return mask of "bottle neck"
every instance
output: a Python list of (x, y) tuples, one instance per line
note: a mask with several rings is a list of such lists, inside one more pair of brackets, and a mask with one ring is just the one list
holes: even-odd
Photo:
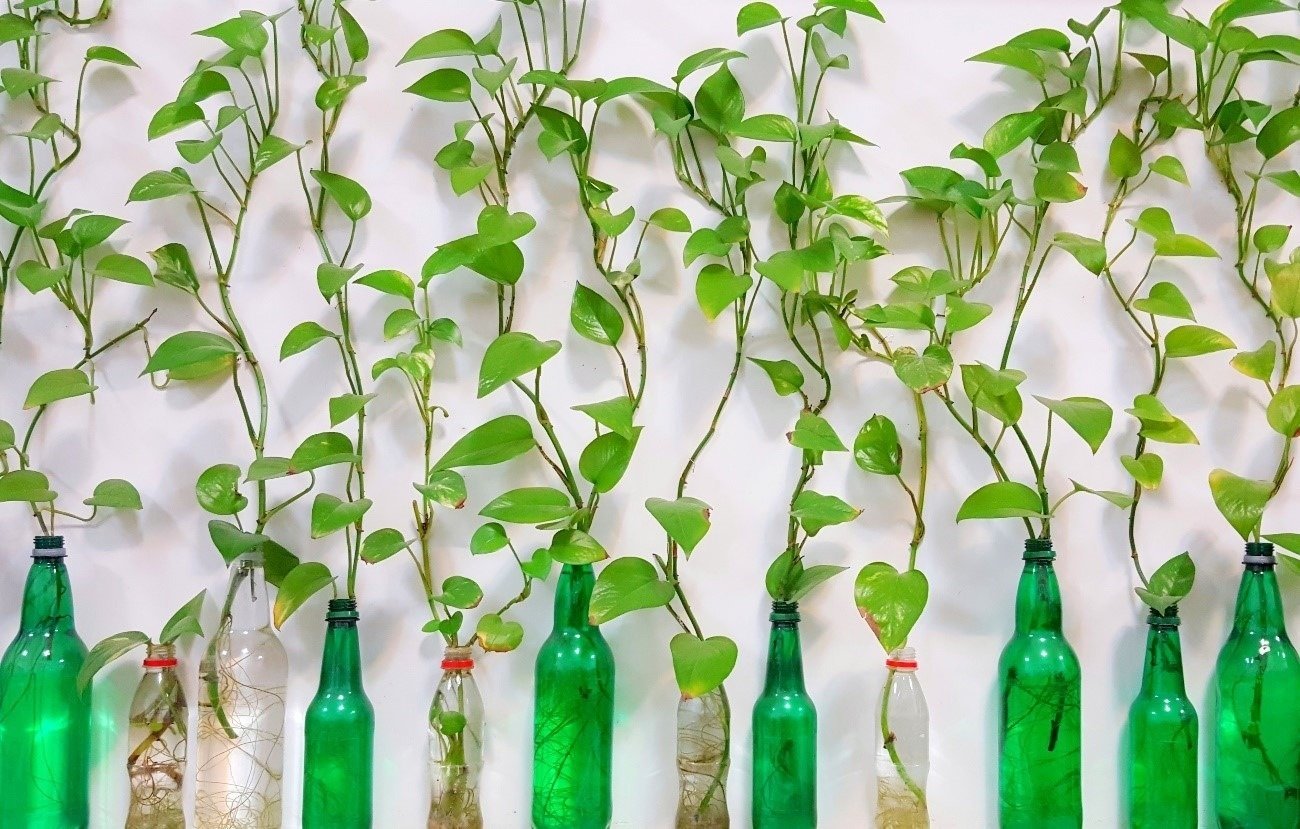
[(468, 678), (472, 676), (472, 672), (475, 666), (472, 649), (468, 647), (448, 647), (444, 651), (441, 667), (445, 677), (455, 677)]
[(595, 580), (594, 569), (589, 565), (565, 565), (558, 580), (554, 609), (554, 625), (556, 629), (586, 629), (592, 627), (589, 619), (590, 601)]
[(1148, 695), (1185, 695), (1185, 688), (1180, 636), (1177, 625), (1161, 622), (1150, 623), (1147, 640), (1144, 671), (1142, 681), (1142, 693)]
[(169, 643), (165, 644), (153, 643), (148, 644), (146, 656), (143, 661), (143, 665), (147, 673), (173, 674), (178, 663), (176, 657), (174, 645)]
[(262, 629), (270, 627), (270, 598), (268, 594), (263, 563), (261, 556), (248, 556), (237, 559), (231, 566), (228, 591), (229, 615), (232, 629), (245, 631)]
[(21, 628), (25, 631), (48, 629), (62, 632), (74, 630), (74, 611), (70, 580), (62, 557), (34, 557), (27, 577), (22, 605)]
[(1260, 635), (1285, 635), (1285, 620), (1280, 593), (1273, 564), (1246, 564), (1241, 580), (1235, 606), (1233, 629), (1234, 633), (1248, 633)]
[(1027, 633), (1033, 631), (1061, 632), (1062, 614), (1060, 589), (1051, 559), (1026, 558), (1017, 593), (1015, 618), (1017, 633)]
[(798, 625), (800, 618), (791, 604), (788, 608), (774, 609), (771, 620), (765, 691), (805, 691), (800, 636)]
[[(358, 619), (354, 602), (347, 600), (332, 600), (327, 618), (327, 628), (322, 661), (320, 686), (321, 690), (360, 690), (362, 686), (362, 675), (359, 639), (357, 627)], [(343, 608), (343, 604), (350, 604), (350, 609)]]

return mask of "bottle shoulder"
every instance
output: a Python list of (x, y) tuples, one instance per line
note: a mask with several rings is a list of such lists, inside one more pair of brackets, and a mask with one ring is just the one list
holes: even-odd
[(753, 712), (755, 719), (797, 719), (805, 717), (816, 718), (816, 708), (812, 699), (804, 689), (764, 689), (756, 701)]
[(1230, 638), (1221, 651), (1216, 662), (1216, 673), (1221, 681), (1232, 676), (1243, 673), (1253, 674), (1262, 671), (1267, 675), (1279, 678), (1284, 677), (1300, 684), (1300, 655), (1286, 636), (1251, 636), (1247, 634)]
[(0, 659), (0, 665), (23, 665), (30, 669), (39, 669), (44, 665), (52, 668), (62, 665), (75, 665), (78, 669), (88, 655), (88, 648), (74, 629), (50, 631), (21, 631), (11, 642)]
[(373, 718), (374, 707), (362, 687), (344, 689), (334, 688), (320, 688), (307, 708), (306, 717), (308, 721), (316, 720), (331, 721), (340, 720)]
[(1038, 632), (1014, 635), (1003, 649), (999, 661), (1000, 672), (1005, 675), (1013, 671), (1023, 674), (1051, 674), (1064, 673), (1078, 675), (1081, 669), (1079, 660), (1075, 651), (1063, 634)]
[(595, 656), (602, 659), (612, 659), (612, 650), (600, 630), (595, 626), (586, 628), (570, 627), (556, 627), (543, 643), (538, 654), (539, 661), (542, 657), (578, 656)]

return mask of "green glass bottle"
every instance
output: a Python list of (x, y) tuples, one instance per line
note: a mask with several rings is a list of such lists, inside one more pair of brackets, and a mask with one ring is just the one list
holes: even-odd
[(1198, 822), (1197, 786), (1198, 716), (1185, 690), (1177, 606), (1162, 613), (1151, 610), (1147, 620), (1149, 626), (1142, 686), (1129, 711), (1128, 804), (1130, 829), (1196, 829)]
[(1214, 775), (1217, 817), (1219, 829), (1295, 829), (1300, 826), (1300, 717), (1295, 716), (1300, 694), (1300, 660), (1287, 635), (1282, 604), (1276, 577), (1272, 543), (1248, 543), (1231, 633), (1216, 662), (1217, 713)]
[(589, 622), (589, 605), (595, 579), (591, 565), (565, 565), (559, 578), (554, 609), (554, 628), (538, 653), (535, 674), (534, 741), (532, 820), (533, 829), (608, 829), (612, 819), (612, 743), (615, 678), (613, 654), (598, 628)]
[(319, 689), (306, 713), (303, 819), (303, 829), (370, 829), (372, 822), (374, 710), (364, 691), (357, 626), (359, 616), (354, 599), (332, 599), (329, 606)]
[(1003, 650), (999, 665), (999, 808), (1001, 829), (1078, 829), (1082, 824), (1081, 766), (1081, 674), (1078, 660), (1062, 631), (1061, 595), (1053, 564), (1055, 556), (1050, 539), (1040, 538), (1026, 540), (1023, 569), (1017, 592), (1014, 635)]
[(78, 691), (77, 677), (89, 651), (75, 630), (72, 592), (64, 560), (63, 538), (55, 536), (37, 536), (23, 597), (19, 632), (0, 662), (0, 827), (7, 829), (86, 829), (89, 823), (89, 728), (91, 709), (90, 690)]
[(816, 797), (817, 735), (817, 713), (804, 685), (797, 602), (773, 602), (766, 678), (763, 690), (753, 709), (752, 821), (754, 829), (813, 829), (817, 824)]

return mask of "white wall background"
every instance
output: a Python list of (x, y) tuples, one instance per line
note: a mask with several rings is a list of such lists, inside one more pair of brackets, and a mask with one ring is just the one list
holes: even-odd
[[(146, 511), (68, 531), (80, 631), (89, 642), (123, 629), (156, 630), (175, 606), (202, 587), (219, 591), (225, 576), (191, 492), (195, 475), (214, 462), (247, 462), (228, 385), (155, 391), (139, 378), (144, 353), (135, 343), (101, 361), (99, 402), (57, 405), (34, 454), (73, 504), (103, 477), (128, 476), (145, 493)], [(881, 197), (899, 192), (899, 169), (943, 160), (957, 141), (976, 143), (996, 116), (1025, 107), (1032, 93), (996, 68), (962, 59), (1035, 25), (1063, 27), (1068, 16), (1090, 18), (1098, 4), (1081, 0), (886, 0), (887, 25), (856, 22), (850, 43), (855, 69), (830, 87), (826, 100), (837, 117), (881, 146), (842, 163), (845, 191)], [(981, 459), (936, 409), (934, 485), (923, 564), (932, 581), (932, 603), (915, 636), (933, 719), (932, 817), (939, 828), (995, 823), (996, 658), (1010, 631), (1022, 529), (1013, 522), (955, 525), (951, 517), (964, 494), (990, 478)], [(335, 167), (369, 186), (377, 206), (365, 224), (361, 262), (415, 273), (436, 244), (470, 231), (476, 210), (455, 199), (430, 158), (451, 134), (446, 112), (400, 91), (432, 66), (394, 66), (414, 37), (448, 26), (483, 32), (500, 3), (353, 2), (376, 47), (340, 129)], [(738, 639), (743, 656), (729, 685), (737, 710), (730, 800), (738, 827), (748, 825), (748, 710), (761, 685), (767, 623), (762, 574), (783, 543), (784, 507), (798, 458), (782, 437), (797, 412), (751, 367), (691, 490), (714, 506), (713, 530), (684, 571), (708, 631)], [(234, 0), (131, 0), (94, 34), (60, 37), (53, 73), (69, 80), (86, 44), (112, 42), (141, 61), (141, 71), (96, 68), (90, 82), (86, 154), (59, 183), (54, 202), (130, 218), (125, 250), (136, 255), (178, 238), (198, 250), (192, 223), (167, 206), (123, 205), (138, 175), (177, 163), (169, 140), (146, 143), (145, 124), (208, 46), (187, 34), (234, 14)], [(1212, 661), (1227, 630), (1239, 567), (1239, 543), (1212, 506), (1204, 478), (1217, 465), (1259, 478), (1271, 473), (1277, 447), (1256, 393), (1220, 354), (1172, 366), (1164, 397), (1201, 435), (1202, 446), (1166, 448), (1166, 486), (1146, 503), (1140, 538), (1151, 564), (1190, 549), (1201, 571), (1183, 629), (1189, 692), (1208, 720)], [(1144, 631), (1118, 512), (1079, 498), (1056, 527), (1069, 634), (1085, 666), (1085, 781), (1088, 826), (1119, 825), (1123, 722), (1139, 679)], [(640, 503), (667, 494), (721, 384), (729, 356), (728, 325), (707, 326), (696, 308), (676, 240), (650, 245), (642, 291), (651, 323), (651, 378), (642, 448), (624, 482), (604, 507), (595, 531), (616, 554), (649, 555), (661, 547), (661, 533)], [(324, 351), (277, 363), (283, 333), (303, 319), (332, 320), (314, 287), (315, 258), (292, 165), (285, 162), (262, 182), (237, 280), (236, 299), (268, 368), (274, 399), (271, 450), (286, 454), (305, 436), (328, 427), (324, 401), (343, 387)], [(424, 825), (424, 710), (438, 676), (439, 644), (418, 631), (426, 618), (411, 568), (397, 558), (361, 573), (367, 688), (378, 705), (376, 826), (408, 829)], [(807, 680), (820, 712), (822, 826), (869, 826), (873, 755), (870, 721), (884, 672), (879, 648), (851, 604), (851, 573), (818, 592), (804, 608)], [(612, 367), (603, 351), (568, 332), (567, 307), (575, 278), (592, 279), (585, 231), (566, 169), (546, 163), (526, 140), (514, 202), (542, 219), (528, 243), (518, 328), (567, 345), (548, 373), (564, 437), (576, 441), (590, 426), (567, 406), (614, 395)], [(1030, 312), (1014, 364), (1029, 372), (1028, 393), (1102, 396), (1121, 410), (1148, 382), (1145, 355), (1094, 278), (1059, 256)], [(666, 644), (673, 631), (665, 613), (628, 616), (606, 628), (619, 663), (615, 826), (669, 826), (675, 801), (674, 687)], [(670, 76), (681, 57), (707, 46), (733, 46), (736, 0), (595, 1), (578, 76)], [(531, 662), (549, 627), (551, 584), (519, 611), (529, 634), (517, 654), (480, 660), (490, 720), (487, 823), (495, 829), (527, 826), (531, 735)], [(901, 563), (908, 533), (904, 501), (887, 480), (867, 479), (842, 456), (821, 471), (818, 486), (867, 509), (857, 523), (824, 531), (810, 550), (815, 559), (858, 567), (878, 557)], [(481, 281), (458, 275), (439, 283), (440, 311), (461, 321), (467, 345), (437, 367), (442, 401), (452, 413), (440, 436), (443, 447), (477, 423), (519, 405), (506, 394), (473, 400), (478, 361), (495, 325)], [(0, 413), (18, 423), (24, 391), (37, 373), (75, 362), (77, 335), (45, 296), (34, 300), (14, 285), (0, 370)], [(629, 106), (618, 114), (596, 174), (624, 188), (619, 198), (646, 210), (671, 203), (705, 216), (673, 183), (664, 146), (645, 140), (648, 119)], [(402, 524), (415, 471), (415, 423), (388, 379), (372, 409), (372, 527)], [(471, 503), (441, 523), (439, 572), (474, 574), (499, 601), (517, 577), (500, 557), (471, 561), (465, 546), (483, 502), (506, 487), (544, 481), (539, 464), (519, 463), (470, 477)], [(96, 746), (94, 827), (119, 826), (126, 806), (121, 724), (138, 669), (123, 663), (100, 679)], [(1162, 261), (1158, 276), (1182, 285), (1201, 319), (1252, 349), (1268, 332), (1243, 299), (1225, 261)], [(282, 632), (292, 660), (286, 825), (297, 824), (302, 712), (314, 692), (322, 635), (323, 598), (304, 609)], [(1178, 144), (1194, 186), (1151, 186), (1180, 226), (1230, 250), (1232, 211), (1193, 140)], [(887, 411), (910, 434), (908, 403), (885, 368), (845, 357), (829, 418), (849, 437), (872, 412)], [(154, 341), (196, 323), (175, 292), (106, 285), (99, 328), (111, 333), (158, 305)], [(1090, 198), (1055, 212), (1061, 226), (1094, 237), (1100, 231), (1105, 147), (1128, 111), (1118, 105), (1081, 142)], [(1078, 441), (1061, 437), (1054, 484), (1069, 476), (1112, 489), (1127, 486), (1117, 457), (1130, 447), (1134, 425), (1121, 415), (1115, 436), (1094, 459)], [(284, 22), (285, 138), (309, 137), (316, 74), (296, 47), (292, 13)], [(14, 628), (32, 521), (14, 504), (0, 518), (9, 550), (0, 563), (0, 631)], [(784, 104), (770, 31), (749, 36), (742, 71), (754, 112)], [(896, 255), (878, 264), (864, 290), (883, 297), (888, 276), (907, 263), (939, 264), (927, 234), (903, 223), (893, 233)], [(277, 532), (303, 555), (341, 566), (339, 545), (308, 540), (304, 503)], [(378, 302), (359, 316), (366, 364), (390, 352), (378, 333), (388, 304)], [(1272, 509), (1266, 530), (1286, 531), (1299, 497), (1293, 485)], [(749, 350), (754, 356), (784, 356), (779, 334), (766, 325)], [(1012, 271), (983, 296), (1005, 317)], [(1284, 204), (1269, 202), (1265, 221), (1293, 220)], [(993, 356), (988, 349), (958, 354), (961, 363)]]

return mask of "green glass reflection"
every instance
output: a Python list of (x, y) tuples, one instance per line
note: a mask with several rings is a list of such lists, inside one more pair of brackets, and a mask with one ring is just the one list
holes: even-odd
[(753, 709), (752, 728), (753, 734), (752, 817), (754, 829), (813, 829), (816, 825), (817, 713), (804, 685), (797, 603), (776, 601), (773, 605), (766, 678), (764, 688)]
[(71, 588), (65, 564), (61, 537), (38, 537), (24, 591), (19, 632), (0, 661), (0, 825), (6, 829), (85, 829), (89, 822), (88, 796), (90, 691), (79, 693), (76, 680), (88, 651), (75, 629)]
[(1215, 666), (1217, 710), (1214, 777), (1217, 816), (1219, 829), (1295, 829), (1300, 826), (1300, 717), (1295, 716), (1300, 697), (1300, 660), (1286, 633), (1283, 609), (1275, 573), (1272, 544), (1248, 544), (1245, 566), (1238, 593), (1232, 630)]
[(1196, 829), (1198, 822), (1197, 784), (1198, 716), (1185, 690), (1177, 607), (1172, 607), (1162, 614), (1152, 610), (1148, 618), (1149, 627), (1142, 686), (1129, 711), (1128, 802), (1131, 829)]
[(612, 652), (598, 628), (589, 622), (589, 605), (595, 577), (590, 565), (565, 565), (559, 579), (555, 601), (553, 631), (538, 652), (535, 674), (534, 744), (532, 817), (534, 829), (606, 829), (612, 820), (612, 744), (615, 668)]
[(1031, 539), (1026, 542), (1025, 562), (1017, 593), (1015, 631), (1000, 658), (999, 789), (1001, 829), (1076, 829), (1082, 825), (1081, 767), (1081, 674), (1077, 657), (1063, 635), (1060, 591), (1053, 565), (1054, 555), (1049, 539)]
[(303, 829), (370, 829), (372, 822), (374, 710), (363, 689), (357, 623), (359, 618), (354, 599), (336, 599), (330, 601), (319, 689), (306, 713), (303, 820)]

